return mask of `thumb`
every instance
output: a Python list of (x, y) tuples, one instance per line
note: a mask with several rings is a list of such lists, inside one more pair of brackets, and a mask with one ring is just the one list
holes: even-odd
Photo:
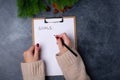
[(59, 49), (62, 49), (63, 47), (60, 37), (59, 39), (58, 37), (57, 42)]
[(28, 50), (32, 52), (34, 49), (34, 45), (32, 45)]

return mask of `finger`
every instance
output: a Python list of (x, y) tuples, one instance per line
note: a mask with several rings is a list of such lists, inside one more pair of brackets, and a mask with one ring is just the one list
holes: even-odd
[(40, 53), (40, 48), (39, 44), (36, 44), (35, 46), (35, 50), (34, 57), (39, 57)]
[(70, 41), (70, 40), (67, 34), (65, 33), (63, 33), (59, 36), (62, 38), (67, 45)]
[(33, 52), (35, 47), (33, 44), (28, 50), (28, 51)]
[(65, 33), (63, 33), (62, 36), (63, 39), (68, 40), (69, 40), (69, 38), (67, 34)]

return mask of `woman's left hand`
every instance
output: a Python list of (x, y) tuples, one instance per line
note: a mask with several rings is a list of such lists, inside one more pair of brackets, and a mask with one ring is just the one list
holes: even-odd
[(39, 44), (35, 44), (37, 45), (32, 45), (29, 49), (25, 51), (23, 55), (24, 57), (24, 62), (27, 63), (35, 62), (39, 60), (40, 60), (40, 48)]

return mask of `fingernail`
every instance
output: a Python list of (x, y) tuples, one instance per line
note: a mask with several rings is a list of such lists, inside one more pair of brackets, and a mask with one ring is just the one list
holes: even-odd
[(59, 39), (59, 37), (56, 37), (56, 39)]
[(39, 44), (37, 42), (37, 47), (39, 47)]

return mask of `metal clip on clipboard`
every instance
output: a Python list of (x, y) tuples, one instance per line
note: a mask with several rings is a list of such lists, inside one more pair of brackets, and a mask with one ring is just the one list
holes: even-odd
[(44, 20), (45, 23), (62, 23), (63, 21), (63, 17), (46, 17)]

